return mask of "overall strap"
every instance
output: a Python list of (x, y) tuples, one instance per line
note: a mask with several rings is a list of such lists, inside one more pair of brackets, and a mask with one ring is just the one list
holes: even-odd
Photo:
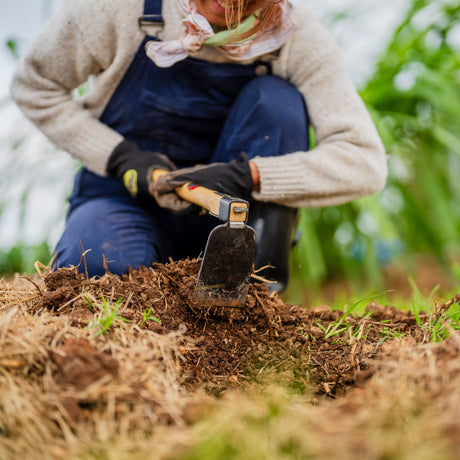
[(159, 39), (159, 35), (163, 28), (164, 23), (162, 15), (162, 0), (144, 0), (144, 9), (143, 14), (138, 21), (140, 29), (152, 37)]

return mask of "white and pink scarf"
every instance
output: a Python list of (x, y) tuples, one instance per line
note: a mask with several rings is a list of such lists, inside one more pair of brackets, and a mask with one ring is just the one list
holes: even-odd
[(231, 60), (244, 61), (275, 51), (281, 47), (294, 31), (295, 26), (291, 16), (291, 9), (287, 0), (281, 0), (278, 5), (280, 12), (279, 20), (272, 26), (256, 33), (248, 39), (237, 43), (226, 43), (219, 40), (205, 17), (198, 13), (193, 0), (177, 0), (179, 8), (184, 16), (182, 34), (179, 39), (165, 42), (157, 41), (148, 42), (146, 48), (146, 55), (159, 67), (169, 67), (191, 55), (197, 54), (201, 49), (203, 45), (207, 45), (206, 41), (217, 50)]

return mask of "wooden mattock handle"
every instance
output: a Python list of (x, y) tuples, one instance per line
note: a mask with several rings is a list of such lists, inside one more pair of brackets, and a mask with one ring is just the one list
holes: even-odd
[[(177, 188), (175, 191), (179, 197), (189, 202), (197, 205), (205, 209), (210, 213), (224, 221), (235, 222), (246, 222), (248, 217), (249, 206), (247, 201), (231, 197), (190, 182), (188, 182)], [(152, 174), (154, 182), (160, 177), (168, 173), (168, 171), (160, 169), (155, 169)]]

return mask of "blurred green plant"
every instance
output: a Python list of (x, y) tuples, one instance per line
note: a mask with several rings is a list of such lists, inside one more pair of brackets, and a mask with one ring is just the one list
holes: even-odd
[(360, 287), (383, 288), (382, 268), (388, 261), (401, 260), (409, 268), (417, 253), (433, 254), (447, 268), (460, 254), (460, 132), (458, 128), (460, 107), (460, 4), (456, 1), (441, 0), (434, 2), (426, 0), (413, 0), (405, 17), (397, 28), (375, 67), (375, 71), (360, 92), (375, 122), (389, 155), (389, 177), (384, 191), (377, 195), (360, 199), (342, 206), (301, 211), (299, 228), (303, 235), (292, 255), (293, 278), (301, 279), (310, 286), (316, 286), (327, 278), (347, 278)]
[(6, 45), (8, 49), (15, 58), (19, 58), (18, 47), (18, 45), (17, 40), (13, 39), (9, 39), (6, 41)]
[(34, 264), (37, 260), (46, 265), (51, 259), (51, 251), (48, 243), (44, 242), (38, 245), (26, 245), (21, 243), (7, 249), (0, 250), (0, 275), (6, 275), (16, 273), (30, 273), (34, 272)]

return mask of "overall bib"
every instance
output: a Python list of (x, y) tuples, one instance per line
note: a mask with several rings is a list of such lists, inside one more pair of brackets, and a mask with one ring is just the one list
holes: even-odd
[[(159, 68), (145, 55), (145, 42), (157, 39), (146, 35), (127, 71), (103, 112), (100, 120), (144, 149), (166, 154), (179, 167), (216, 162), (227, 162), (237, 157), (243, 150), (250, 157), (279, 155), (308, 148), (308, 126), (306, 110), (302, 95), (292, 86), (280, 78), (269, 75), (257, 76), (263, 73), (270, 74), (270, 65), (262, 62), (247, 65), (209, 62), (190, 57), (168, 68)], [(120, 180), (109, 177), (102, 177), (83, 169), (76, 177), (65, 230), (56, 248), (56, 267), (79, 265), (83, 251), (90, 250), (78, 268), (91, 276), (105, 274), (104, 255), (111, 273), (120, 274), (126, 273), (129, 267), (149, 266), (154, 262), (166, 262), (170, 258), (198, 257), (204, 250), (209, 232), (219, 221), (214, 217), (193, 215), (179, 216), (159, 207), (155, 202), (142, 203), (131, 197)], [(145, 0), (143, 21), (161, 21), (161, 0)]]

